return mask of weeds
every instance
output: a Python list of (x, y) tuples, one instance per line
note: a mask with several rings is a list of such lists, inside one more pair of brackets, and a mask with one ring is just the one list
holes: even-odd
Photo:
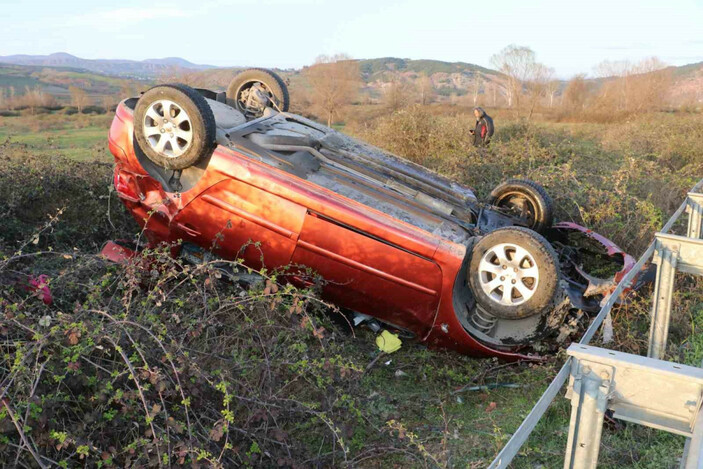
[[(13, 137), (0, 145), (0, 390), (0, 465), (84, 467), (378, 467), (382, 465), (418, 467), (484, 467), (534, 403), (564, 358), (560, 354), (539, 365), (502, 364), (424, 348), (407, 342), (400, 351), (367, 368), (376, 356), (371, 333), (359, 330), (355, 339), (331, 320), (336, 315), (312, 291), (279, 285), (276, 272), (261, 271), (263, 281), (246, 286), (226, 279), (223, 269), (249, 274), (239, 262), (192, 264), (167, 256), (168, 246), (150, 248), (127, 265), (110, 265), (94, 254), (106, 239), (133, 238), (136, 228), (110, 189), (111, 166), (94, 161), (80, 163), (55, 155), (64, 151), (44, 135), (37, 141), (27, 120), (6, 117)], [(585, 222), (637, 254), (680, 200), (700, 171), (697, 115), (678, 123), (667, 138), (657, 138), (656, 126), (672, 123), (667, 116), (607, 128), (583, 125), (503, 123), (489, 150), (474, 149), (464, 131), (472, 126), (472, 117), (459, 114), (451, 120), (420, 108), (410, 108), (376, 125), (352, 129), (372, 141), (473, 186), (484, 197), (504, 177), (525, 176), (544, 184), (556, 199), (559, 218)], [(604, 431), (603, 467), (674, 467), (683, 442), (649, 429), (629, 427), (624, 431)], [(676, 360), (695, 365), (701, 359), (699, 281), (683, 276), (677, 285), (669, 353)], [(515, 463), (516, 468), (561, 465), (569, 402), (557, 399)], [(613, 312), (615, 336), (621, 350), (640, 353), (646, 345), (649, 308), (648, 291)], [(43, 275), (53, 298), (49, 306), (27, 280)], [(70, 132), (88, 116), (78, 117), (46, 132)], [(93, 153), (93, 141), (74, 140), (83, 152)], [(519, 389), (498, 386), (503, 383), (519, 385)]]

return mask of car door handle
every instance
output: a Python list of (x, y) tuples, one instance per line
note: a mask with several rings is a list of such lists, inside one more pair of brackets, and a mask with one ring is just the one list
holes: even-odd
[(177, 226), (187, 234), (190, 236), (195, 237), (199, 236), (202, 234), (200, 232), (189, 226), (187, 224), (177, 223)]

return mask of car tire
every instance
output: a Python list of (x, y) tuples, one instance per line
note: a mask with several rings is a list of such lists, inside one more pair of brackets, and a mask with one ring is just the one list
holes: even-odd
[(261, 84), (268, 93), (270, 99), (275, 103), (274, 108), (282, 112), (287, 112), (289, 108), (290, 100), (288, 89), (286, 84), (280, 76), (274, 72), (270, 70), (258, 68), (244, 70), (234, 77), (227, 88), (227, 97), (235, 103), (237, 109), (249, 118), (253, 118), (260, 117), (263, 111), (258, 109), (252, 109), (247, 107), (243, 101), (243, 94), (252, 86), (256, 84)]
[(498, 318), (512, 320), (521, 319), (545, 313), (555, 305), (558, 299), (560, 272), (557, 253), (545, 238), (529, 229), (521, 227), (506, 227), (494, 231), (481, 238), (474, 246), (469, 266), (468, 280), (477, 302), (488, 312)]
[(553, 225), (553, 201), (544, 188), (531, 180), (510, 179), (495, 187), (489, 196), (489, 203), (494, 206), (508, 210), (525, 217), (529, 228), (539, 233), (543, 232)]
[(135, 108), (134, 129), (135, 139), (139, 147), (149, 160), (161, 167), (172, 170), (181, 170), (193, 165), (212, 152), (215, 146), (216, 130), (215, 118), (211, 109), (204, 97), (192, 88), (181, 84), (167, 84), (156, 86), (145, 92), (140, 98)]

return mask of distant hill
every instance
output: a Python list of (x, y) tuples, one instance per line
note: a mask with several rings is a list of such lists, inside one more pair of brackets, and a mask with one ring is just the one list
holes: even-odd
[(212, 68), (215, 66), (195, 64), (181, 58), (174, 57), (159, 59), (148, 59), (143, 61), (102, 59), (83, 59), (67, 53), (60, 52), (48, 55), (20, 55), (0, 56), (0, 63), (16, 65), (57, 67), (66, 67), (85, 70), (101, 74), (119, 77), (145, 79), (154, 79), (174, 68), (178, 68), (190, 70), (202, 70)]
[[(83, 59), (63, 52), (43, 56), (33, 55), (0, 56), (0, 92), (6, 93), (11, 86), (20, 95), (26, 87), (38, 87), (62, 99), (68, 96), (68, 86), (84, 87), (91, 96), (120, 95), (126, 87), (136, 91), (145, 89), (153, 83), (161, 81), (179, 81), (193, 86), (223, 90), (242, 67), (219, 67), (195, 64), (179, 57), (158, 58), (141, 61), (125, 60)], [(472, 94), (476, 85), (475, 78), (479, 78), (480, 94), (495, 97), (497, 86), (505, 80), (501, 73), (475, 64), (423, 59), (419, 60), (390, 57), (358, 60), (364, 87), (364, 94), (374, 100), (381, 97), (386, 87), (393, 81), (401, 80), (414, 85), (423, 76), (429, 76), (439, 96), (445, 99)], [(675, 82), (670, 93), (674, 102), (700, 102), (703, 98), (703, 62), (670, 68)], [(305, 68), (277, 70), (290, 84), (292, 89), (303, 90), (308, 86), (303, 75)], [(594, 78), (589, 80), (598, 86), (609, 78)]]
[(45, 66), (13, 65), (0, 63), (0, 96), (20, 95), (24, 94), (27, 88), (32, 89), (38, 88), (65, 102), (69, 99), (69, 87), (74, 86), (84, 89), (92, 98), (99, 98), (105, 96), (117, 96), (127, 90), (131, 93), (149, 86), (152, 81), (137, 80), (95, 73), (84, 69), (62, 66)]
[(360, 68), (363, 76), (366, 81), (372, 81), (375, 76), (388, 72), (411, 73), (433, 75), (437, 73), (451, 74), (458, 73), (470, 75), (478, 72), (484, 74), (500, 75), (500, 73), (490, 69), (473, 64), (462, 62), (447, 62), (436, 60), (432, 60), (422, 59), (418, 60), (389, 57), (384, 58), (370, 59), (363, 59), (359, 60)]

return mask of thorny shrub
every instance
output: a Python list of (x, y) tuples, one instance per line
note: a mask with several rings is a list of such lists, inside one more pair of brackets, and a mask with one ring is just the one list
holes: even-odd
[[(261, 281), (243, 285), (251, 274), (237, 261), (193, 265), (171, 257), (169, 245), (145, 250), (128, 265), (110, 264), (94, 254), (106, 239), (131, 237), (135, 226), (110, 190), (111, 168), (101, 163), (78, 163), (38, 152), (24, 144), (6, 143), (0, 147), (0, 213), (4, 222), (0, 240), (0, 466), (47, 467), (272, 467), (348, 466), (398, 452), (422, 465), (432, 464), (414, 445), (393, 435), (389, 429), (369, 419), (363, 409), (364, 393), (360, 381), (367, 359), (347, 353), (348, 333), (330, 320), (340, 314), (318, 299), (315, 291), (279, 285), (278, 272), (255, 272)], [(45, 305), (44, 286), (52, 293), (53, 304)]]
[[(54, 293), (54, 304), (48, 308), (36, 294), (29, 294), (20, 282), (2, 288), (2, 408), (0, 412), (0, 460), (28, 462), (33, 456), (45, 464), (127, 467), (162, 466), (188, 463), (197, 466), (228, 467), (243, 465), (299, 466), (302, 461), (314, 461), (317, 448), (308, 447), (309, 440), (323, 441), (327, 452), (319, 459), (342, 462), (350, 455), (344, 428), (360, 417), (350, 396), (329, 394), (337, 381), (351, 382), (360, 372), (358, 365), (335, 353), (334, 335), (326, 333), (327, 319), (313, 312), (325, 306), (310, 291), (278, 286), (275, 275), (259, 271), (262, 281), (246, 290), (222, 279), (223, 262), (189, 265), (171, 257), (169, 246), (153, 250), (147, 249), (126, 266), (109, 265), (97, 257), (63, 253), (60, 273), (52, 277), (49, 286)], [(0, 263), (0, 275), (23, 264), (19, 253)], [(329, 350), (313, 359), (308, 352), (309, 347)], [(232, 271), (245, 270), (236, 262), (227, 262)]]
[[(368, 357), (348, 353), (344, 333), (319, 311), (330, 309), (311, 292), (278, 285), (276, 272), (261, 272), (262, 281), (246, 288), (225, 278), (222, 266), (248, 273), (239, 263), (190, 265), (170, 257), (165, 246), (144, 252), (129, 265), (110, 265), (93, 254), (106, 239), (131, 237), (135, 227), (110, 188), (111, 168), (101, 163), (75, 163), (40, 149), (7, 142), (0, 146), (0, 319), (0, 465), (85, 467), (232, 466), (327, 467), (369, 465), (379, 459), (421, 466), (450, 466), (456, 452), (442, 403), (447, 396), (437, 395), (445, 426), (438, 431), (399, 412), (416, 410), (369, 394), (362, 384), (376, 377), (365, 372)], [(618, 127), (570, 128), (517, 122), (501, 123), (490, 149), (473, 149), (465, 129), (473, 127), (473, 116), (440, 117), (413, 107), (375, 125), (353, 129), (370, 141), (475, 187), (482, 197), (504, 177), (526, 176), (543, 184), (556, 199), (559, 218), (584, 222), (637, 253), (690, 187), (701, 163), (687, 135), (699, 138), (694, 120), (670, 127), (671, 137), (659, 139), (652, 130), (637, 130), (650, 122), (635, 123), (623, 134)], [(481, 382), (492, 365), (469, 360), (459, 367), (445, 355), (427, 352), (395, 358), (420, 366), (434, 387)], [(647, 300), (636, 300), (614, 311), (615, 339), (626, 351), (640, 351), (646, 346)], [(701, 321), (701, 295), (685, 292), (676, 296), (672, 337), (684, 336)], [(695, 334), (672, 354), (688, 363), (699, 362), (703, 347)], [(54, 304), (47, 306), (36, 289), (28, 287), (30, 277), (51, 289)], [(422, 411), (436, 402), (424, 395), (418, 398)], [(383, 380), (377, 389), (391, 389), (394, 384)], [(472, 460), (470, 467), (480, 467), (485, 460)], [(680, 311), (692, 311), (690, 320)]]
[(555, 200), (558, 219), (581, 223), (608, 236), (625, 249), (636, 255), (643, 251), (652, 235), (678, 206), (685, 195), (703, 173), (703, 162), (699, 150), (703, 144), (703, 128), (700, 115), (672, 115), (663, 113), (643, 116), (631, 121), (609, 125), (583, 125), (576, 128), (564, 125), (516, 121), (496, 121), (496, 133), (489, 148), (474, 148), (468, 130), (474, 127), (474, 117), (470, 114), (459, 114), (450, 117), (438, 116), (418, 105), (350, 128), (351, 133), (384, 149), (419, 163), (475, 188), (479, 197), (485, 200), (492, 188), (505, 179), (515, 177), (531, 179), (543, 185)]

